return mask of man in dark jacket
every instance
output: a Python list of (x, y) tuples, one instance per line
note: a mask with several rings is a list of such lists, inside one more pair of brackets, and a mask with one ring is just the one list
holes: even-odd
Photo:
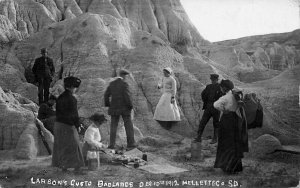
[(201, 138), (206, 125), (212, 116), (213, 118), (214, 134), (212, 139), (211, 144), (213, 144), (217, 142), (217, 132), (220, 112), (216, 109), (213, 107), (213, 103), (219, 99), (222, 95), (222, 94), (218, 80), (219, 75), (215, 74), (211, 74), (210, 77), (212, 83), (206, 86), (206, 88), (202, 91), (201, 95), (203, 102), (203, 108), (204, 112), (201, 120), (199, 125), (198, 136), (194, 141), (201, 142)]
[(38, 83), (38, 90), (39, 104), (41, 104), (47, 102), (49, 97), (49, 91), (50, 85), (54, 75), (55, 71), (54, 64), (53, 66), (53, 61), (51, 58), (47, 57), (47, 49), (45, 48), (44, 47), (41, 51), (42, 56), (36, 59), (34, 65), (32, 69), (33, 75), (34, 73), (35, 78)]
[(109, 149), (113, 149), (115, 146), (115, 142), (117, 130), (118, 123), (121, 115), (124, 122), (126, 132), (127, 140), (127, 149), (132, 149), (136, 147), (134, 136), (134, 132), (133, 125), (131, 118), (131, 112), (133, 108), (132, 99), (131, 101), (129, 86), (126, 80), (126, 76), (130, 74), (128, 70), (119, 70), (119, 76), (115, 80), (110, 83), (104, 94), (105, 106), (109, 107), (108, 114), (111, 115), (110, 141)]

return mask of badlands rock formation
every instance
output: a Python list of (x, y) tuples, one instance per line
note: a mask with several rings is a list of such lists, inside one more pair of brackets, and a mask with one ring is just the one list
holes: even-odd
[[(1, 36), (0, 69), (0, 85), (3, 89), (18, 93), (33, 101), (37, 102), (37, 87), (32, 84), (32, 75), (31, 71), (34, 61), (39, 55), (40, 49), (44, 47), (48, 48), (50, 57), (53, 58), (56, 69), (56, 75), (51, 92), (58, 95), (63, 91), (62, 78), (67, 75), (72, 74), (82, 79), (82, 84), (77, 94), (80, 117), (87, 118), (96, 111), (106, 113), (103, 102), (103, 93), (117, 70), (121, 68), (128, 68), (132, 73), (132, 78), (129, 80), (134, 100), (134, 122), (137, 139), (143, 144), (147, 140), (160, 140), (168, 138), (179, 139), (181, 135), (191, 137), (195, 136), (202, 112), (202, 102), (200, 93), (209, 82), (209, 74), (218, 73), (223, 78), (232, 79), (238, 87), (251, 90), (253, 86), (257, 87), (257, 93), (264, 89), (255, 85), (246, 85), (240, 81), (250, 82), (269, 78), (279, 74), (283, 68), (293, 68), (297, 63), (298, 53), (295, 47), (288, 46), (288, 42), (295, 41), (294, 33), (284, 35), (288, 40), (277, 41), (271, 37), (264, 39), (244, 39), (212, 45), (201, 36), (189, 20), (183, 8), (178, 0), (63, 0), (0, 0), (0, 27), (3, 31)], [(178, 123), (169, 131), (162, 129), (158, 123), (153, 120), (153, 114), (161, 94), (156, 86), (162, 76), (161, 70), (167, 66), (172, 67), (178, 84), (178, 94), (177, 98), (181, 113), (182, 121)], [(290, 126), (283, 127), (288, 131), (283, 131), (276, 135), (273, 130), (268, 128), (270, 123), (275, 128), (283, 126), (274, 119), (278, 112), (272, 113), (267, 109), (264, 131), (259, 130), (253, 133), (253, 138), (269, 133), (276, 136), (283, 143), (288, 143), (295, 128)], [(31, 123), (18, 122), (25, 127), (17, 134), (35, 135)], [(109, 133), (109, 122), (102, 129), (103, 137), (107, 140)], [(125, 136), (123, 128), (119, 131), (119, 143), (124, 143)], [(279, 56), (283, 58), (276, 65), (272, 58)], [(17, 144), (13, 144), (8, 148), (1, 148), (6, 149), (16, 148)], [(39, 151), (29, 147), (26, 151)], [(7, 135), (0, 134), (0, 140)], [(299, 135), (292, 142), (300, 140)], [(5, 126), (13, 126), (12, 123)], [(27, 140), (33, 140), (27, 136)], [(4, 116), (0, 119), (2, 123)]]
[(214, 43), (214, 45), (204, 48), (203, 52), (205, 56), (213, 61), (220, 63), (231, 70), (234, 69), (235, 75), (233, 76), (244, 82), (252, 82), (271, 78), (279, 74), (284, 69), (291, 68), (300, 63), (300, 55), (299, 40), (300, 30), (296, 30), (292, 33), (274, 34), (259, 36), (247, 37), (239, 39)]
[[(40, 135), (38, 134), (38, 130), (35, 124), (35, 116), (38, 110), (38, 106), (28, 99), (10, 91), (3, 91), (0, 86), (0, 124), (0, 133), (1, 137), (0, 142), (0, 150), (15, 150), (15, 155), (17, 158), (26, 159), (34, 158), (38, 155), (46, 155), (48, 154), (46, 149), (42, 142)], [(50, 132), (46, 130), (41, 122), (39, 122), (48, 144), (52, 149), (53, 141), (53, 137)]]

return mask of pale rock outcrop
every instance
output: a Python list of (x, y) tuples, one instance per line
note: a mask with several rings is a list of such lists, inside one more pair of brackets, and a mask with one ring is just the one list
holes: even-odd
[[(35, 113), (37, 113), (37, 106), (31, 102), (27, 99), (17, 94), (10, 92), (4, 92), (1, 87), (0, 90), (0, 148), (2, 150), (15, 150), (17, 156), (21, 158), (25, 158), (34, 157), (37, 155), (43, 154), (44, 147), (38, 134), (35, 125)], [(51, 146), (51, 133), (45, 130), (42, 124), (40, 123), (45, 136), (49, 142), (48, 142)], [(23, 147), (25, 143), (25, 145), (29, 147)], [(53, 142), (53, 136), (52, 138), (52, 144)]]
[(61, 11), (58, 9), (57, 5), (54, 0), (38, 0), (40, 1), (36, 1), (44, 5), (51, 13), (54, 19), (54, 20), (58, 22), (62, 20), (62, 16), (63, 16)]
[[(14, 50), (17, 56), (24, 65), (24, 66), (33, 65), (34, 59), (38, 57), (41, 48), (46, 47), (49, 49), (49, 56), (54, 59), (54, 63), (59, 59), (63, 58), (65, 70), (70, 70), (72, 64), (74, 64), (72, 71), (74, 71), (76, 67), (91, 63), (99, 65), (90, 70), (97, 74), (107, 74), (107, 72), (102, 65), (108, 64), (108, 54), (112, 53), (114, 49), (119, 49), (123, 47), (127, 48), (131, 48), (131, 38), (132, 28), (127, 19), (117, 19), (109, 15), (99, 15), (86, 13), (81, 15), (76, 19), (66, 20), (55, 25), (49, 27), (29, 38), (25, 41), (21, 41), (14, 46)], [(81, 61), (80, 65), (77, 63)]]
[(76, 18), (76, 17), (72, 12), (70, 8), (68, 7), (65, 11), (64, 13), (65, 19), (71, 19)]
[(262, 69), (266, 68), (270, 69), (270, 58), (266, 51), (261, 47), (257, 47), (257, 48), (254, 53), (252, 57), (253, 57), (253, 60), (256, 65), (258, 65), (258, 67)]
[(0, 14), (0, 41), (7, 43), (11, 41), (21, 40), (22, 39), (22, 35), (21, 32), (17, 31), (12, 24), (9, 19), (5, 16)]
[(0, 65), (0, 86), (5, 89), (8, 89), (14, 91), (21, 85), (26, 81), (26, 80), (23, 74), (14, 68), (9, 64), (3, 64), (5, 65)]
[[(36, 86), (26, 82), (24, 75), (25, 74), (21, 72), (17, 69), (14, 67), (19, 67), (20, 65), (15, 64), (11, 63), (14, 65), (8, 64), (11, 60), (10, 61), (9, 57), (6, 64), (0, 64), (0, 87), (1, 87), (6, 90), (10, 90), (14, 92), (16, 92), (30, 99), (35, 102), (37, 102), (37, 88)], [(20, 61), (15, 61), (18, 62)]]
[(118, 11), (120, 15), (128, 18), (133, 21), (137, 24), (139, 29), (149, 32), (157, 36), (166, 41), (167, 40), (175, 45), (186, 45), (199, 46), (203, 44), (208, 44), (208, 42), (204, 40), (198, 32), (196, 28), (192, 25), (179, 0), (167, 0), (163, 1), (155, 0), (113, 0), (112, 2)]
[(296, 30), (290, 33), (274, 34), (247, 37), (238, 39), (219, 42), (213, 44), (217, 44), (209, 47), (211, 49), (211, 59), (217, 62), (222, 63), (222, 59), (229, 67), (231, 66), (230, 62), (235, 63), (239, 62), (246, 65), (251, 65), (248, 63), (249, 59), (245, 58), (241, 59), (237, 58), (230, 58), (232, 53), (231, 49), (237, 49), (239, 53), (239, 51), (244, 51), (250, 58), (254, 64), (254, 66), (252, 65), (249, 67), (254, 67), (254, 71), (250, 71), (246, 74), (253, 73), (252, 77), (258, 77), (254, 81), (271, 78), (277, 75), (275, 71), (269, 71), (271, 72), (266, 74), (269, 76), (256, 76), (256, 72), (260, 70), (266, 72), (265, 69), (277, 70), (281, 71), (296, 66), (300, 62), (299, 55), (298, 46), (298, 42), (299, 30)]
[[(49, 154), (43, 142), (35, 124), (31, 124), (27, 126), (27, 127), (24, 131), (20, 136), (15, 150), (15, 157), (19, 159), (33, 159), (39, 156), (49, 155)], [(53, 136), (43, 125), (38, 119), (37, 122), (40, 126), (43, 133), (46, 141), (52, 153), (53, 149), (54, 138)]]
[[(78, 5), (76, 1), (77, 0), (63, 0), (63, 4), (65, 9), (69, 7), (71, 11), (76, 17), (82, 14), (83, 13), (82, 11)], [(55, 0), (58, 1), (60, 0)]]
[(16, 56), (13, 50), (12, 49), (13, 44), (2, 44), (1, 48), (0, 59), (0, 65), (3, 66), (6, 64), (7, 64), (22, 74), (21, 80), (22, 79), (23, 81), (23, 76), (25, 72), (25, 68), (21, 62)]
[(187, 56), (185, 56), (184, 59), (184, 65), (186, 69), (190, 74), (194, 75), (196, 79), (200, 81), (203, 85), (209, 84), (211, 83), (210, 78), (210, 74), (216, 73), (215, 72), (211, 65), (203, 60)]
[(87, 11), (91, 13), (98, 14), (109, 14), (117, 18), (121, 18), (121, 16), (114, 5), (112, 4), (110, 0), (92, 0), (90, 4)]
[(27, 98), (36, 103), (38, 103), (38, 97), (37, 99), (38, 93), (38, 87), (32, 84), (26, 82), (17, 87), (14, 91), (15, 92), (20, 94), (26, 98)]
[[(15, 32), (12, 30), (16, 30), (20, 31), (18, 35), (23, 37), (19, 37), (18, 39), (21, 39), (29, 34), (32, 34), (53, 23), (54, 23), (57, 18), (41, 3), (30, 0), (19, 0), (17, 1), (11, 0), (0, 1), (0, 7), (1, 23), (5, 20), (3, 16), (9, 20), (13, 27), (14, 28), (9, 30), (12, 36)], [(48, 8), (52, 11), (55, 6), (49, 0), (50, 4), (47, 3), (46, 3)], [(5, 33), (4, 31), (0, 33)], [(50, 7), (51, 3), (51, 8)]]

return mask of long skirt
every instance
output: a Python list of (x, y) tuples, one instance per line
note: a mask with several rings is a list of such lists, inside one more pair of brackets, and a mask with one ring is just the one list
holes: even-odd
[(161, 97), (156, 107), (156, 109), (154, 115), (154, 119), (160, 121), (180, 121), (180, 114), (176, 101), (172, 104), (171, 101), (171, 94), (166, 92)]
[(227, 114), (223, 114), (220, 121), (220, 125), (217, 150), (216, 158), (214, 166), (214, 168), (221, 168), (224, 172), (229, 173), (234, 173), (239, 172), (243, 170), (242, 164), (243, 152), (242, 144), (241, 135), (239, 132), (238, 124), (239, 122), (238, 116), (233, 112), (231, 112)]
[(82, 152), (80, 145), (79, 136), (75, 126), (71, 126), (63, 123), (57, 122), (55, 122), (54, 129), (54, 142), (53, 151), (52, 162), (52, 166), (62, 168), (78, 168), (84, 166), (84, 162)]

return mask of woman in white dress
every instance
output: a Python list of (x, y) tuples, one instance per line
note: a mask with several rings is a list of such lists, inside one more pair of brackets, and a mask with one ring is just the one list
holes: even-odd
[(163, 94), (160, 99), (156, 107), (156, 109), (154, 115), (154, 119), (158, 121), (161, 125), (167, 129), (171, 129), (173, 122), (176, 122), (181, 121), (180, 117), (180, 113), (175, 99), (177, 90), (175, 78), (171, 75), (172, 73), (172, 69), (168, 67), (163, 69), (164, 78), (161, 81), (158, 85), (158, 89), (162, 89), (161, 90)]

